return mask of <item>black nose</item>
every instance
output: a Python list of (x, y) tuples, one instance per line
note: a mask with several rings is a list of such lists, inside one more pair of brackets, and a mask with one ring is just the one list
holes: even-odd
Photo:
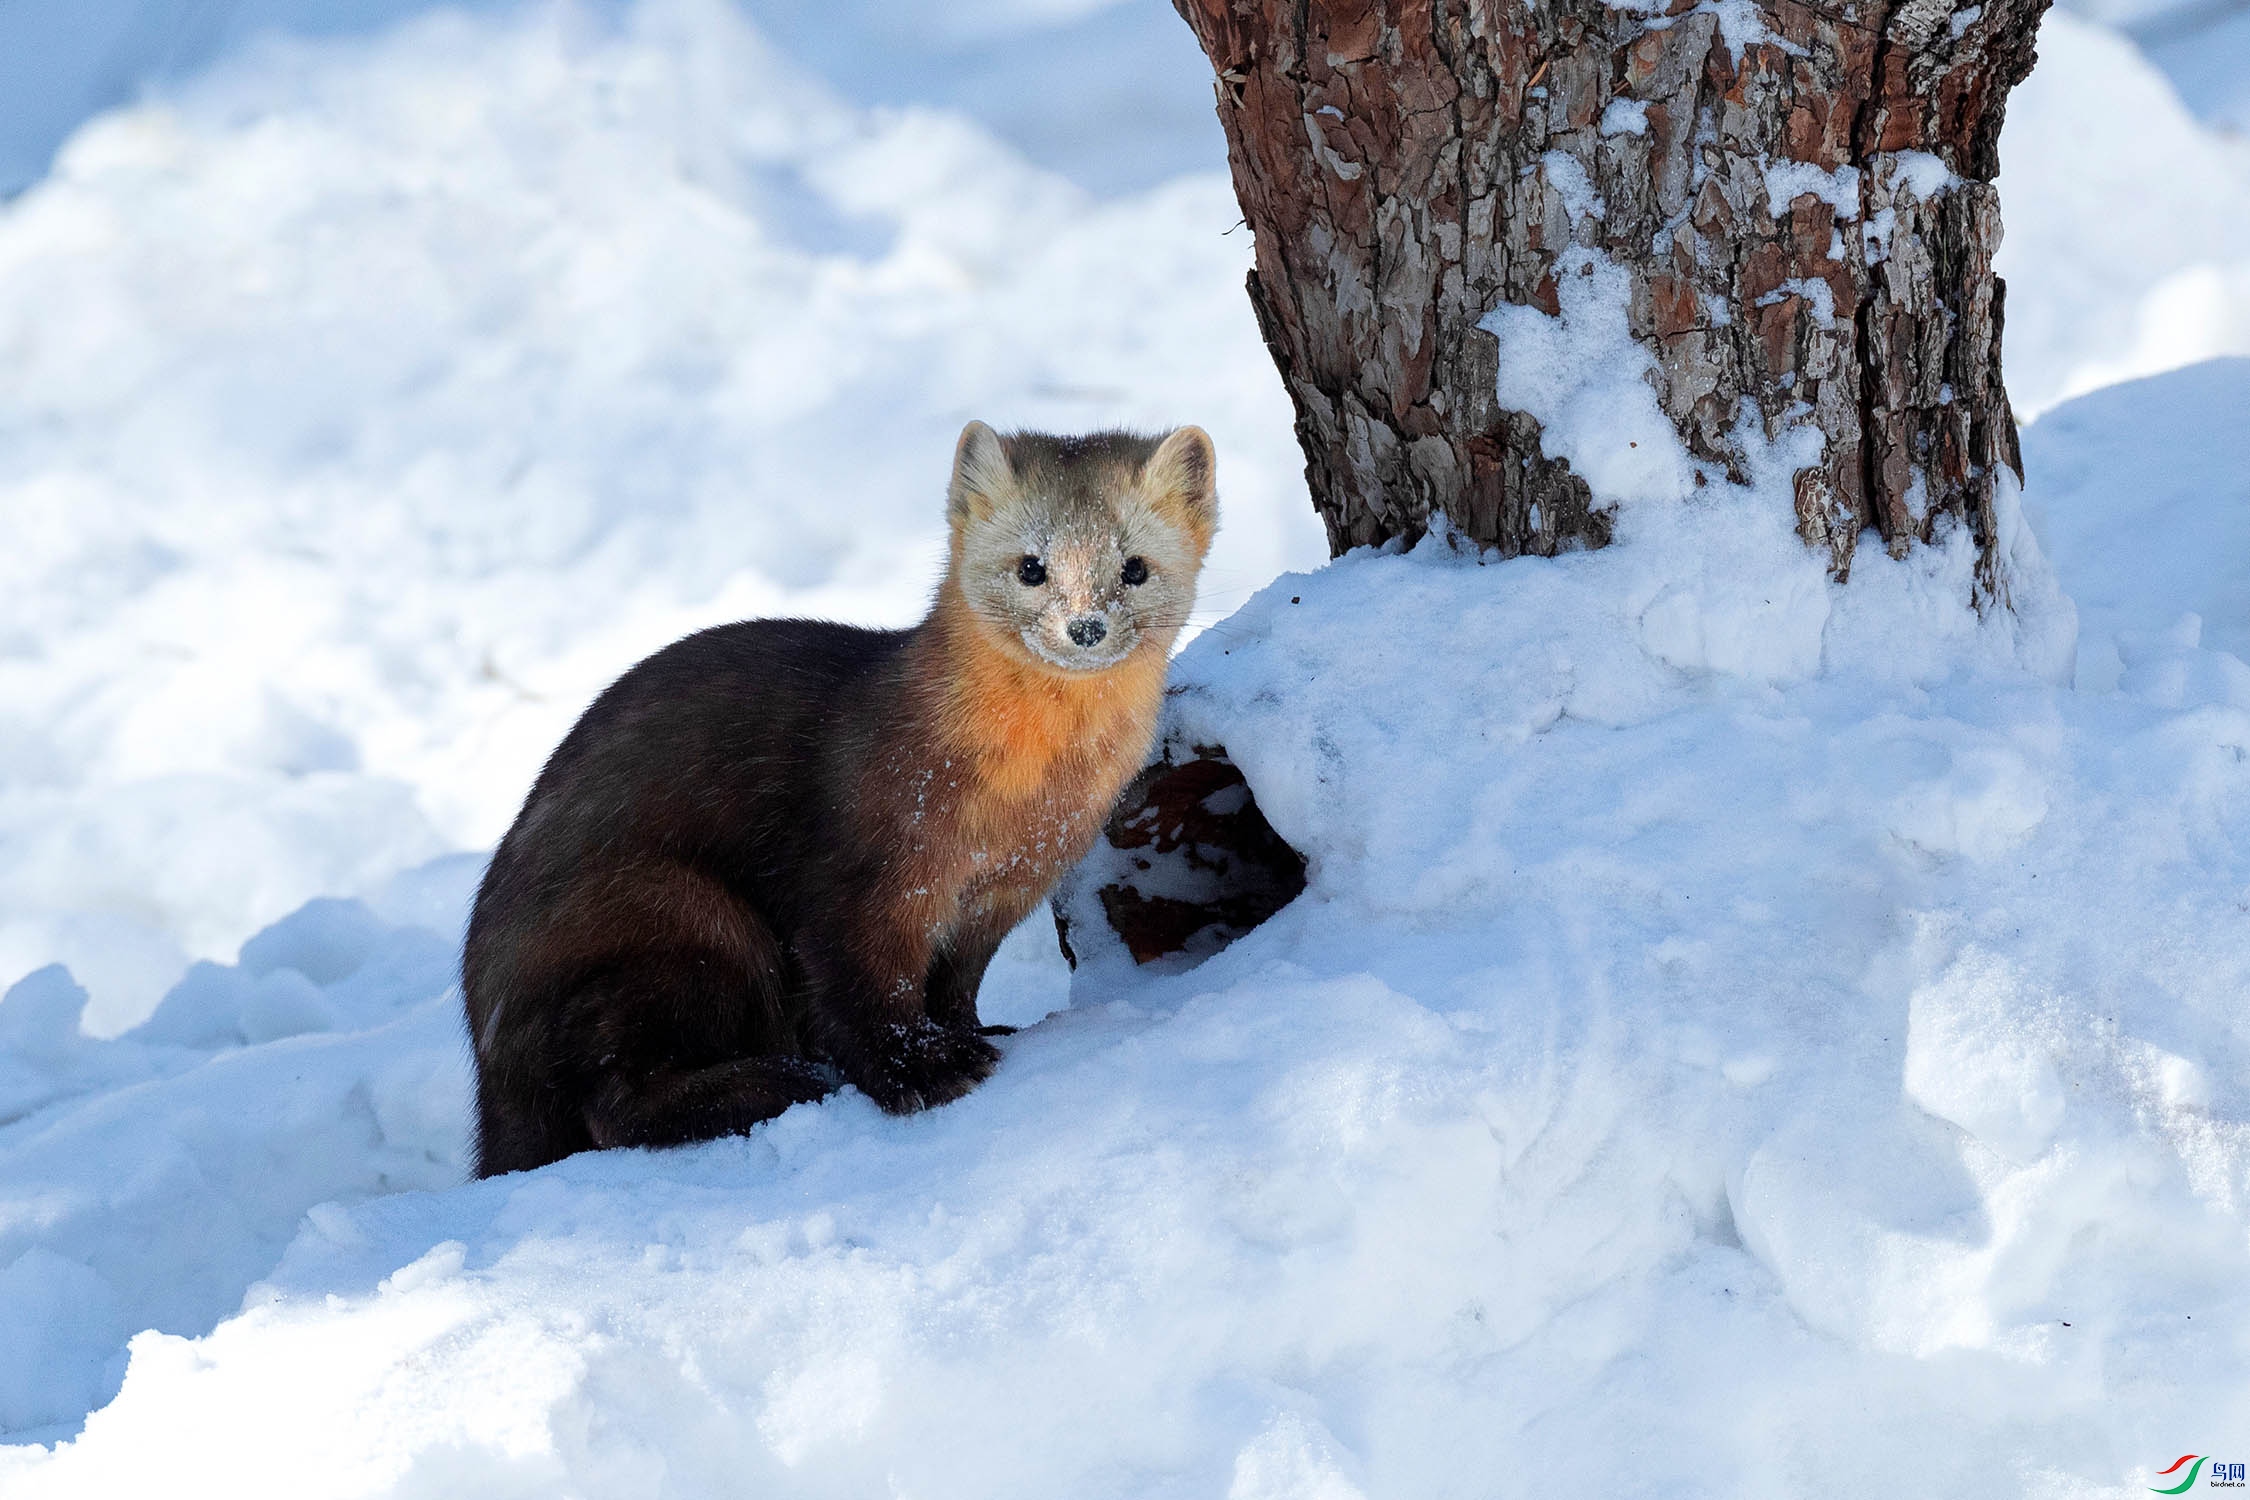
[(1104, 639), (1107, 633), (1107, 626), (1099, 619), (1089, 615), (1072, 621), (1067, 628), (1068, 637), (1080, 647), (1092, 647)]

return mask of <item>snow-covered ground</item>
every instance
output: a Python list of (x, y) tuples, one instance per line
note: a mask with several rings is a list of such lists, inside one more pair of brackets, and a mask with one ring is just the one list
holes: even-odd
[[(1480, 567), (1438, 545), (1266, 581), (1321, 558), (1282, 397), (1239, 293), (1247, 253), (1196, 88), (1132, 104), (1070, 85), (1069, 45), (1192, 66), (1161, 7), (994, 0), (935, 26), (906, 5), (771, 6), (760, 29), (715, 0), (444, 11), (338, 0), (312, 40), (219, 38), (157, 100), (94, 118), (0, 223), (0, 883), (0, 1029), (0, 1434), (0, 1494), (323, 1495), (1348, 1495), (2114, 1493), (2250, 1428), (2250, 666), (2250, 360), (2108, 382), (2250, 347), (2250, 152), (2197, 120), (2113, 33), (2057, 15), (2004, 140), (2010, 381), (2028, 412), (2026, 506), (2083, 630), (2017, 536), (2019, 625), (1966, 612), (1958, 555), (1867, 559), (1837, 591), (1785, 532), (1786, 504), (1716, 486), (1694, 523), (1632, 493), (1614, 549)], [(902, 622), (926, 595), (951, 435), (967, 417), (1050, 426), (1201, 421), (1219, 440), (1226, 525), (1179, 712), (1235, 751), (1273, 820), (1313, 862), (1304, 899), (1188, 974), (1071, 977), (1028, 930), (987, 985), (987, 1016), (1031, 1023), (977, 1095), (904, 1121), (842, 1096), (738, 1140), (462, 1186), (466, 1069), (449, 973), (466, 891), (540, 758), (602, 681), (685, 628), (781, 609)]]

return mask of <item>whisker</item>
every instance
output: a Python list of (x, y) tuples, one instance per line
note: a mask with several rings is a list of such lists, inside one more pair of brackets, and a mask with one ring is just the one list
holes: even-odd
[(1200, 633), (1217, 634), (1228, 638), (1251, 639), (1251, 633), (1239, 627), (1231, 626), (1221, 619), (1204, 621), (1184, 620), (1147, 620), (1139, 622), (1141, 628), (1194, 628)]

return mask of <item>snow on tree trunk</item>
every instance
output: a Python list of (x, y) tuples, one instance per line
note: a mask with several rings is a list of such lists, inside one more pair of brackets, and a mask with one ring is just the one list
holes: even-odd
[(1621, 268), (1630, 334), (1651, 352), (1657, 399), (1695, 464), (1694, 483), (1745, 476), (1746, 439), (1809, 423), (1819, 431), (1821, 456), (1793, 475), (1798, 528), (1844, 577), (1862, 528), (1873, 526), (1895, 556), (1953, 516), (1978, 540), (1984, 589), (1996, 595), (1994, 492), (2001, 464), (2020, 471), (2015, 428), (1999, 373), (2003, 287), (1991, 270), (2002, 227), (1993, 181), (2005, 96), (2028, 72), (2044, 0), (1845, 0), (1824, 9), (1785, 0), (1650, 0), (1637, 8), (1571, 0), (1175, 0), (1213, 64), (1236, 190), (1256, 241), (1249, 295), (1295, 405), (1311, 490), (1334, 550), (1423, 533), (1438, 510), (1472, 540), (1511, 556), (1604, 544), (1610, 523), (1583, 475), (1542, 446), (1540, 422), (1498, 400), (1499, 343), (1479, 322), (1508, 303), (1559, 313), (1558, 276)]

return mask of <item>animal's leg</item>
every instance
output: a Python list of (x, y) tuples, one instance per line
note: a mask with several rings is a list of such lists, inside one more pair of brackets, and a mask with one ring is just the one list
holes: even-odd
[(659, 1072), (636, 1078), (614, 1071), (584, 1110), (585, 1126), (594, 1147), (667, 1146), (741, 1133), (798, 1103), (817, 1101), (835, 1089), (830, 1077), (808, 1060), (787, 1056), (742, 1058), (690, 1071)]
[(1005, 1034), (1013, 1028), (985, 1028), (980, 1022), (976, 1004), (982, 980), (1002, 938), (981, 933), (957, 937), (951, 949), (939, 955), (932, 964), (927, 984), (927, 1013), (933, 1021), (948, 1028), (985, 1034)]
[(970, 1028), (943, 1024), (929, 1012), (927, 982), (933, 963), (928, 942), (909, 935), (886, 941), (853, 940), (846, 928), (801, 939), (797, 954), (807, 980), (808, 1021), (823, 1053), (849, 1080), (888, 1112), (904, 1113), (948, 1102), (962, 1096), (989, 1075), (998, 1060), (998, 1051)]
[(594, 871), (557, 902), (540, 929), (517, 939), (523, 958), (477, 1039), (480, 1116), (479, 1175), (532, 1167), (599, 1145), (675, 1143), (740, 1130), (827, 1091), (827, 1081), (803, 1059), (782, 1017), (783, 971), (779, 947), (758, 913), (716, 881), (667, 861)]

